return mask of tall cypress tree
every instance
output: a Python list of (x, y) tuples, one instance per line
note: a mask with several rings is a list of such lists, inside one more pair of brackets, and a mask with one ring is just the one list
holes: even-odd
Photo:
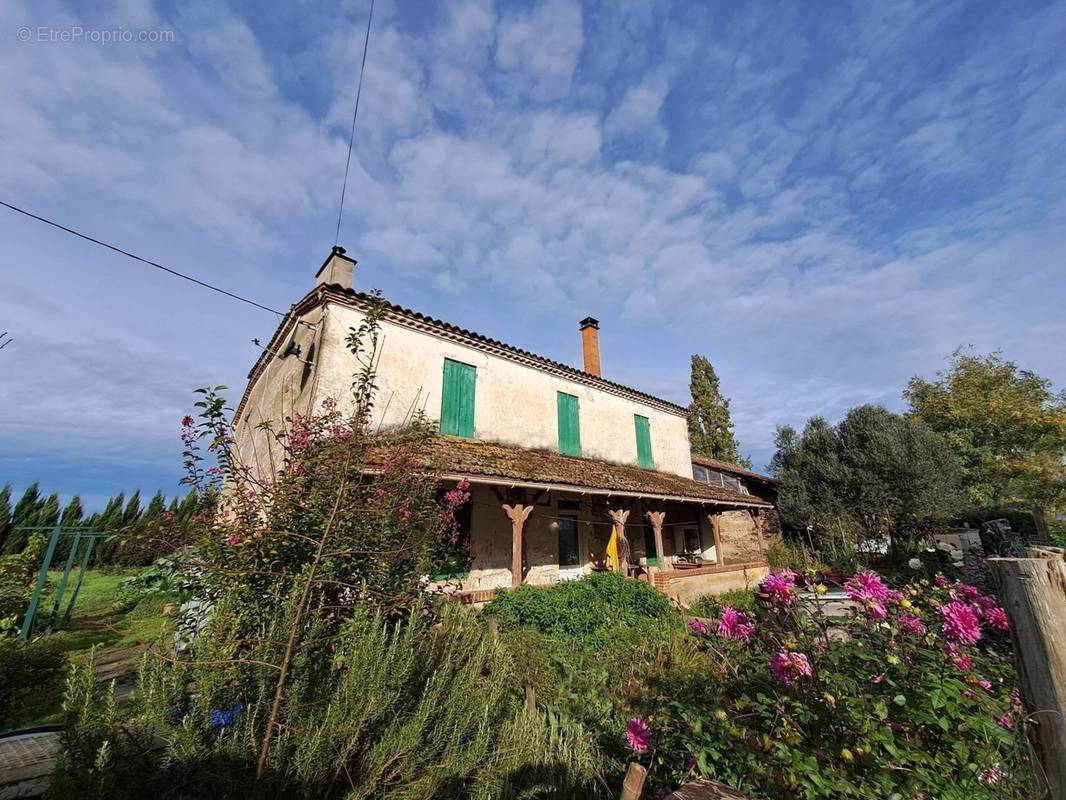
[(40, 497), (39, 483), (35, 482), (29, 486), (16, 504), (11, 516), (10, 532), (4, 543), (4, 553), (20, 553), (28, 538), (28, 532), (16, 530), (22, 527), (35, 526), (43, 503)]
[(39, 509), (34, 523), (36, 526), (49, 527), (56, 525), (59, 520), (60, 508), (58, 492), (52, 492), (41, 505)]
[(727, 462), (746, 464), (750, 461), (740, 456), (730, 416), (730, 400), (722, 395), (718, 377), (709, 359), (699, 355), (693, 355), (691, 361), (690, 388), (692, 399), (689, 409), (689, 431), (691, 447), (696, 453)]
[(141, 514), (141, 505), (140, 490), (138, 489), (131, 495), (122, 515), (121, 521), (122, 527), (127, 527), (131, 526), (137, 522)]
[(1, 491), (0, 489), (0, 552), (3, 552), (4, 546), (12, 526), (12, 511), (10, 502), (11, 492), (11, 486), (6, 483)]
[(72, 527), (80, 524), (84, 513), (80, 498), (78, 495), (73, 496), (64, 509), (60, 519), (60, 525), (67, 527)]

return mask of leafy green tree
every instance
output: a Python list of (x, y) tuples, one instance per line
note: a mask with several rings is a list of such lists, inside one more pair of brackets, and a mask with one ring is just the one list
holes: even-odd
[(914, 377), (903, 394), (910, 405), (911, 414), (944, 436), (961, 461), (964, 486), (972, 503), (994, 507), (1021, 501), (1052, 505), (1066, 497), (1066, 392), (1053, 393), (1050, 381), (1003, 358), (1001, 354), (977, 355), (959, 350), (952, 355), (949, 367), (930, 381)]
[(936, 521), (947, 519), (960, 509), (962, 498), (957, 460), (943, 438), (916, 419), (895, 414), (879, 407), (866, 405), (851, 409), (836, 427), (819, 416), (809, 420), (801, 436), (788, 426), (777, 430), (777, 451), (770, 466), (779, 480), (778, 510), (786, 524), (794, 528), (812, 527), (818, 531), (850, 538), (865, 535), (893, 536), (911, 534)]
[(750, 459), (740, 456), (731, 421), (729, 399), (722, 395), (718, 376), (709, 360), (701, 355), (693, 355), (691, 361), (690, 389), (692, 401), (689, 407), (689, 433), (691, 446), (694, 452), (723, 461), (750, 466)]

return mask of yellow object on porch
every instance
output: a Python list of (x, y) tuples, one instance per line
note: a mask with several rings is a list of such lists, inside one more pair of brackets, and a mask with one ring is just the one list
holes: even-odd
[(619, 567), (618, 534), (616, 529), (612, 528), (610, 538), (606, 548), (606, 553), (608, 565), (612, 571), (618, 571)]

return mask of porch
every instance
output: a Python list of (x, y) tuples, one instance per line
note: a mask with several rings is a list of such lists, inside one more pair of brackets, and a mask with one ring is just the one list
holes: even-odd
[(549, 585), (578, 578), (595, 571), (614, 570), (648, 582), (667, 595), (686, 603), (705, 593), (753, 587), (767, 574), (766, 553), (769, 543), (765, 523), (766, 505), (730, 503), (705, 499), (672, 499), (617, 495), (590, 490), (521, 487), (474, 479), (470, 500), (459, 523), (469, 554), (469, 569), (432, 576), (442, 584), (447, 582), (462, 603), (481, 603), (492, 599), (500, 588), (516, 588), (522, 584)]

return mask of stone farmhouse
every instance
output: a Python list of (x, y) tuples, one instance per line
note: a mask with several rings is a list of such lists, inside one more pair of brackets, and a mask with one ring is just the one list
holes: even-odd
[[(386, 304), (381, 327), (374, 426), (384, 430), (405, 424), (416, 408), (439, 421), (440, 434), (432, 444), (448, 482), (469, 481), (472, 496), (458, 520), (470, 552), (430, 578), (457, 586), (459, 598), (469, 603), (489, 600), (499, 588), (570, 580), (594, 570), (616, 569), (645, 580), (683, 602), (704, 593), (753, 585), (768, 573), (765, 554), (771, 537), (777, 534), (773, 479), (740, 467), (691, 453), (686, 408), (601, 376), (597, 320), (588, 317), (580, 322), (584, 368), (575, 368), (396, 305)], [(259, 424), (318, 409), (325, 398), (351, 402), (352, 361), (344, 341), (350, 329), (360, 324), (372, 298), (351, 288), (355, 261), (337, 246), (317, 273), (317, 286), (291, 308), (255, 365), (234, 419), (236, 444), (243, 458), (260, 463), (281, 463), (277, 444)]]

